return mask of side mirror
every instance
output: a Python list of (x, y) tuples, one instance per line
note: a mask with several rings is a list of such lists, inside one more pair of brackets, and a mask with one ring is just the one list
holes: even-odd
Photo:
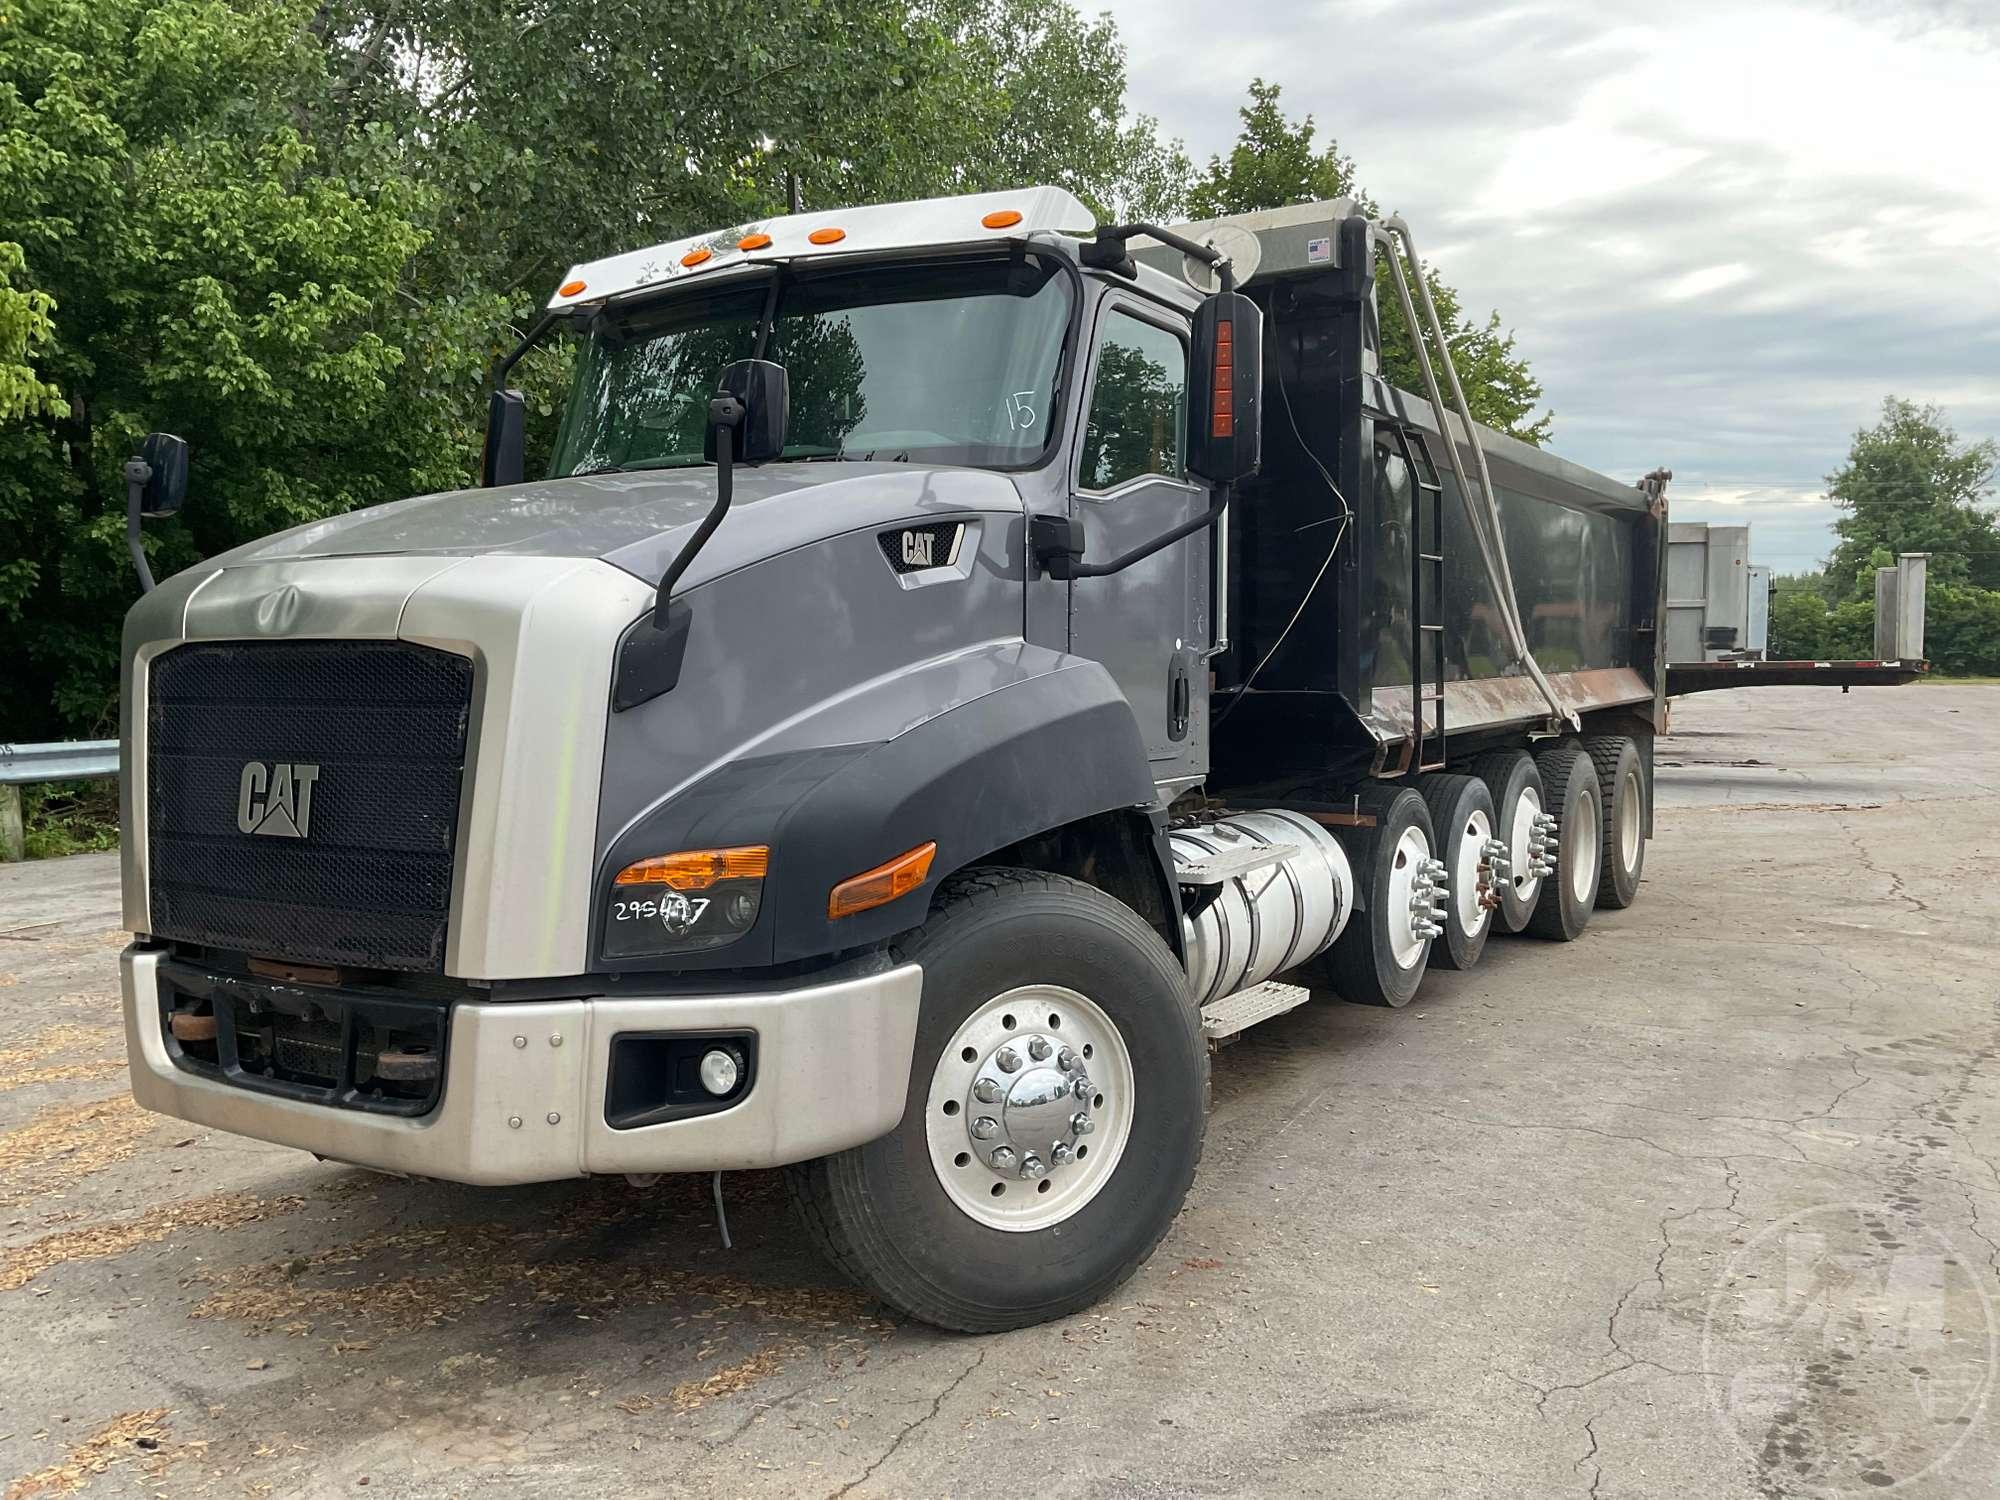
[(188, 446), (184, 439), (169, 433), (153, 432), (142, 441), (137, 457), (149, 470), (139, 494), (139, 514), (147, 518), (168, 518), (178, 513), (185, 501), (188, 466)]
[(1186, 468), (1197, 477), (1226, 486), (1257, 473), (1261, 458), (1262, 313), (1249, 297), (1231, 290), (1208, 296), (1194, 315), (1191, 334), (1190, 428)]
[[(732, 457), (737, 462), (753, 465), (777, 459), (785, 446), (789, 416), (788, 374), (784, 366), (771, 361), (750, 359), (734, 362), (723, 369), (718, 380), (717, 397), (734, 397), (743, 407), (742, 419), (735, 427)], [(711, 422), (704, 441), (704, 458), (709, 462), (717, 462), (716, 429)]]
[(521, 391), (505, 388), (493, 390), (489, 400), (489, 416), (481, 467), (481, 485), (491, 487), (518, 484), (524, 480), (524, 454), (526, 415), (526, 398)]

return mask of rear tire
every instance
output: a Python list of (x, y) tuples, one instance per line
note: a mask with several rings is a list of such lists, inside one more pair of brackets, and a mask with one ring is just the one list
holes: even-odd
[(1375, 827), (1354, 830), (1344, 839), (1362, 899), (1331, 949), (1298, 972), (1312, 988), (1329, 988), (1346, 1002), (1398, 1008), (1408, 1004), (1420, 985), (1433, 943), (1414, 937), (1411, 905), (1420, 859), (1429, 860), (1436, 845), (1429, 809), (1422, 795), (1408, 787), (1373, 782), (1353, 798), (1359, 811), (1376, 815)]
[(1437, 837), (1437, 856), (1448, 868), (1443, 937), (1432, 941), (1430, 961), (1455, 971), (1469, 970), (1479, 961), (1493, 924), (1494, 911), (1485, 903), (1489, 893), (1498, 900), (1490, 875), (1482, 883), (1481, 868), (1487, 868), (1485, 845), (1495, 835), (1494, 802), (1485, 782), (1471, 775), (1426, 774), (1416, 784), (1427, 805)]
[[(899, 958), (923, 964), (924, 986), (905, 1112), (895, 1131), (873, 1142), (788, 1170), (799, 1217), (828, 1258), (892, 1308), (921, 1321), (963, 1332), (995, 1332), (1061, 1317), (1099, 1301), (1149, 1257), (1178, 1213), (1198, 1164), (1206, 1121), (1209, 1057), (1184, 974), (1161, 938), (1138, 914), (1095, 887), (1061, 876), (1011, 869), (977, 869), (944, 883), (926, 923), (900, 945)], [(1040, 1151), (1047, 1175), (996, 1170), (987, 1157), (1004, 1144), (1024, 1167), (1027, 1152)], [(1068, 1129), (1072, 1109), (1092, 1116), (1090, 1131)], [(1082, 1074), (1082, 1092), (1070, 1098), (1059, 1085)], [(974, 1125), (992, 1116), (998, 1132), (974, 1135)], [(978, 1092), (1005, 1079), (1004, 1093)]]
[(1601, 796), (1594, 764), (1579, 741), (1565, 740), (1538, 754), (1536, 764), (1557, 822), (1558, 852), (1556, 870), (1542, 881), (1540, 894), (1526, 930), (1533, 935), (1555, 941), (1574, 941), (1587, 927), (1596, 899), (1605, 836)]
[(1596, 736), (1582, 741), (1597, 775), (1605, 823), (1601, 873), (1595, 905), (1604, 909), (1624, 909), (1634, 904), (1644, 864), (1646, 815), (1648, 799), (1643, 763), (1634, 740), (1623, 736)]
[(1542, 881), (1526, 874), (1537, 843), (1532, 827), (1534, 817), (1544, 809), (1543, 782), (1534, 759), (1522, 750), (1497, 750), (1478, 755), (1468, 769), (1486, 784), (1491, 795), (1500, 839), (1509, 846), (1510, 871), (1499, 883), (1502, 901), (1494, 923), (1501, 932), (1518, 933), (1526, 929), (1539, 899)]

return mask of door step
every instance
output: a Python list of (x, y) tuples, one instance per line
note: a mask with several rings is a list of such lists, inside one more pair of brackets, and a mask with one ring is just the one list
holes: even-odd
[(1303, 987), (1271, 980), (1267, 980), (1209, 1003), (1201, 1008), (1202, 1032), (1212, 1042), (1219, 1042), (1232, 1038), (1257, 1024), (1298, 1007), (1311, 998), (1311, 992)]

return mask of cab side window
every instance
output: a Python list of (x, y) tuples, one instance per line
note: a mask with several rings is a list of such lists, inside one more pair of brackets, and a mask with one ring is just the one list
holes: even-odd
[(1095, 380), (1083, 443), (1079, 482), (1081, 489), (1100, 491), (1111, 489), (1143, 476), (1184, 477), (1187, 356), (1181, 338), (1171, 331), (1116, 310), (1106, 320), (1100, 340)]

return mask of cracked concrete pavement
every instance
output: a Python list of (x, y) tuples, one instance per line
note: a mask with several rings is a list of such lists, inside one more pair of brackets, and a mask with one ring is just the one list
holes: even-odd
[(843, 1284), (803, 1243), (769, 1174), (727, 1180), (734, 1252), (720, 1249), (704, 1181), (574, 1183), (503, 1192), (391, 1180), (143, 1114), (125, 1098), (115, 996), (116, 866), (105, 855), (0, 870), (0, 1464), (9, 1500), (60, 1494), (922, 1496), (1050, 1489), (1081, 1495), (1623, 1496), (1990, 1495), (2000, 1459), (1989, 1403), (2000, 1247), (2000, 994), (1987, 941), (2000, 905), (1987, 882), (2000, 849), (2000, 688), (1929, 686), (1898, 691), (1771, 690), (1684, 700), (1659, 751), (1659, 824), (1639, 902), (1567, 948), (1509, 939), (1470, 975), (1436, 974), (1403, 1013), (1314, 1003), (1218, 1054), (1206, 1159), (1185, 1212), (1157, 1255), (1110, 1303), (1059, 1324), (976, 1341), (901, 1323)]

